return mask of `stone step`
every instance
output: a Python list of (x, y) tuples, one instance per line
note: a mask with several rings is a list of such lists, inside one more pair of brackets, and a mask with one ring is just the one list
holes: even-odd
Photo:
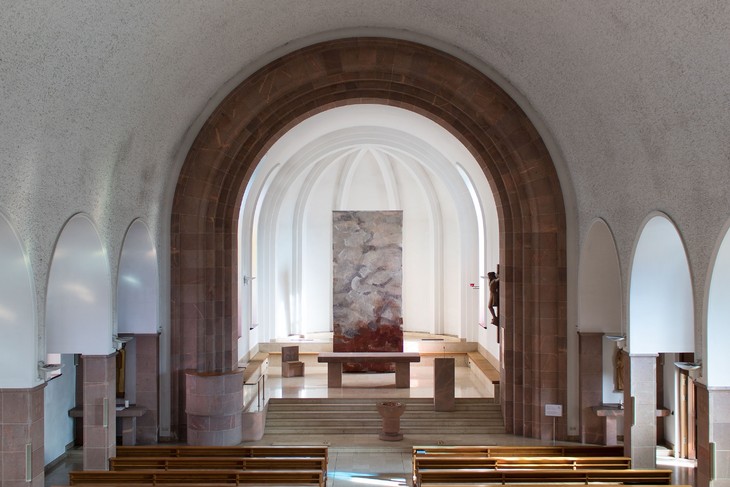
[[(400, 398), (394, 399), (372, 398), (272, 398), (269, 400), (274, 401), (278, 404), (293, 404), (297, 405), (324, 404), (334, 405), (335, 404), (349, 405), (354, 404), (373, 404), (377, 402), (391, 400), (405, 403), (409, 405), (417, 405), (421, 404), (433, 406), (433, 398)], [(500, 406), (491, 398), (456, 398), (454, 403), (458, 406), (461, 405), (477, 405)]]

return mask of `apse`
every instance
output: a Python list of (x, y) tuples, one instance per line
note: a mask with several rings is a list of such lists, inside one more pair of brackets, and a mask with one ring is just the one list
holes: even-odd
[(402, 297), (403, 330), (453, 335), (476, 341), (487, 317), (483, 317), (488, 290), (481, 277), (497, 267), (499, 256), (499, 235), (495, 202), (483, 172), (467, 149), (451, 134), (425, 117), (403, 109), (381, 105), (351, 105), (326, 111), (301, 122), (277, 141), (257, 167), (245, 191), (240, 218), (240, 251), (241, 334), (250, 333), (248, 349), (259, 342), (289, 336), (332, 331), (332, 214), (336, 211), (402, 211), (403, 278)]

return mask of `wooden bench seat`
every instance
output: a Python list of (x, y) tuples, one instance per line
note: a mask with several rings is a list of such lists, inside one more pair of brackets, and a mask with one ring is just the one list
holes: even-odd
[(110, 469), (116, 471), (143, 470), (174, 470), (187, 469), (204, 470), (208, 469), (229, 470), (265, 470), (269, 469), (288, 470), (300, 469), (307, 470), (319, 469), (326, 473), (326, 461), (324, 457), (229, 457), (207, 456), (209, 457), (114, 457), (109, 459)]
[(599, 482), (633, 484), (671, 485), (672, 470), (598, 469), (575, 470), (569, 469), (518, 469), (506, 470), (459, 468), (455, 469), (421, 469), (418, 473), (420, 480), (419, 487), (424, 487), (436, 483), (444, 483), (448, 484), (457, 482), (472, 483), (498, 483), (502, 484), (513, 483), (580, 483), (584, 484)]
[(201, 484), (233, 485), (244, 484), (316, 485), (324, 487), (325, 476), (322, 470), (182, 470), (172, 471), (150, 470), (120, 471), (75, 471), (69, 472), (69, 485), (112, 484), (122, 484), (126, 485), (135, 484), (160, 485)]
[[(473, 482), (466, 483), (452, 482), (444, 483), (431, 482), (423, 484), (423, 487), (495, 487), (495, 485), (490, 483), (483, 483)], [(540, 483), (538, 484), (519, 484), (519, 487), (565, 487), (561, 484)], [(602, 483), (599, 487), (625, 487), (625, 484), (611, 483)], [(658, 484), (642, 484), (642, 487), (658, 487)], [(689, 485), (672, 484), (671, 487), (693, 487)], [(664, 484), (660, 484), (664, 487)]]
[(490, 456), (512, 457), (525, 456), (556, 456), (581, 457), (598, 456), (602, 457), (615, 456), (624, 456), (623, 446), (602, 446), (577, 444), (579, 445), (536, 445), (496, 446), (468, 445), (464, 446), (450, 445), (431, 445), (413, 446), (413, 456), (419, 455), (448, 454)]
[(538, 470), (561, 469), (575, 470), (592, 469), (631, 469), (631, 459), (627, 457), (484, 457), (445, 455), (434, 455), (432, 456), (416, 457), (414, 461), (413, 475), (414, 485), (421, 483), (419, 472), (424, 469), (486, 469), (503, 470), (526, 469)]
[(582, 458), (589, 457), (623, 457), (623, 447), (617, 446), (578, 445), (530, 445), (526, 446), (518, 445), (513, 446), (481, 445), (424, 445), (412, 447), (412, 473), (414, 481), (417, 476), (416, 470), (421, 458), (468, 457), (477, 458), (508, 457), (578, 457)]
[(324, 470), (326, 470), (328, 458), (328, 446), (320, 446), (297, 445), (291, 446), (271, 446), (267, 445), (255, 446), (213, 446), (165, 445), (157, 446), (137, 446), (131, 447), (117, 446), (116, 453), (117, 458), (124, 457), (301, 457), (324, 458), (325, 463)]

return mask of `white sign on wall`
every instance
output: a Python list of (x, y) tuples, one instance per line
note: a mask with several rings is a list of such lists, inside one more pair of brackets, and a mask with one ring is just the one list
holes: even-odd
[(545, 416), (552, 417), (562, 417), (562, 405), (558, 404), (546, 404), (545, 407)]

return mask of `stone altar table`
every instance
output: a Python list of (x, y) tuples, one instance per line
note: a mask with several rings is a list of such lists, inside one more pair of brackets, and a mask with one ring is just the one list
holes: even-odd
[(343, 364), (347, 363), (370, 362), (395, 363), (396, 367), (396, 388), (410, 388), (410, 362), (420, 362), (420, 354), (413, 352), (321, 352), (318, 356), (318, 362), (328, 364), (328, 388), (342, 388), (342, 378)]

